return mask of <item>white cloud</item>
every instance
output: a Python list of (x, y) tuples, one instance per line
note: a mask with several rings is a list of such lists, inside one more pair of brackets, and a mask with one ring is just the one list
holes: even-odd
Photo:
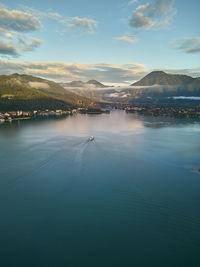
[(1, 8), (0, 11), (0, 27), (6, 31), (11, 31), (23, 33), (37, 30), (41, 28), (41, 24), (39, 20), (31, 14), (17, 10), (11, 10), (11, 11), (5, 8)]
[(39, 18), (29, 13), (18, 10), (8, 10), (5, 6), (0, 6), (0, 33), (1, 37), (0, 50), (0, 57), (14, 57), (19, 56), (21, 52), (27, 51), (31, 51), (40, 45), (42, 41), (36, 38), (26, 37), (26, 34), (30, 32), (39, 30), (42, 26), (41, 22), (40, 22)]
[(63, 20), (62, 21), (67, 27), (74, 28), (81, 28), (85, 29), (88, 34), (90, 34), (94, 33), (94, 29), (97, 28), (97, 21), (94, 20), (90, 18), (82, 17), (83, 18), (79, 17), (74, 17), (72, 18), (71, 18)]
[(42, 89), (40, 88), (45, 89), (49, 89), (49, 84), (44, 82), (29, 82), (29, 85), (34, 88), (37, 89)]
[(6, 57), (5, 56), (9, 57), (13, 57), (20, 56), (21, 51), (22, 52), (25, 52), (32, 51), (40, 45), (43, 41), (37, 38), (31, 38), (29, 39), (20, 37), (20, 38), (16, 39), (18, 40), (14, 42), (2, 41), (0, 43), (0, 56)]
[(170, 24), (172, 18), (176, 13), (176, 11), (174, 7), (174, 0), (156, 0), (153, 4), (148, 2), (144, 5), (141, 5), (136, 8), (129, 22), (130, 26), (137, 29), (143, 29), (148, 30), (153, 28), (155, 29), (159, 29), (165, 27), (169, 24)]
[(37, 38), (31, 38), (27, 40), (25, 39), (20, 38), (19, 37), (18, 42), (19, 51), (33, 51), (33, 50), (41, 45), (43, 41)]
[(70, 30), (68, 29), (75, 29), (75, 28), (84, 30), (86, 34), (93, 34), (98, 25), (98, 22), (95, 20), (89, 17), (76, 17), (78, 16), (72, 17), (67, 17), (63, 16), (60, 14), (52, 11), (52, 10), (44, 12), (42, 11), (25, 6), (23, 6), (24, 10), (28, 12), (41, 19), (45, 18), (56, 21), (56, 22), (64, 27), (63, 32), (66, 32)]
[(134, 35), (130, 34), (126, 33), (128, 34), (123, 35), (125, 36), (117, 37), (116, 40), (124, 42), (133, 43), (137, 42), (138, 40), (138, 38)]
[(13, 37), (14, 39), (13, 34), (9, 33), (5, 33), (5, 37), (7, 37), (9, 39), (13, 39)]
[[(0, 60), (0, 74), (9, 74), (16, 73), (38, 76), (44, 78), (51, 79), (60, 82), (69, 82), (75, 80), (79, 80), (86, 81), (94, 79), (107, 84), (128, 84), (128, 85), (140, 79), (150, 72), (152, 70), (147, 70), (144, 65), (138, 63), (116, 64), (101, 63), (91, 64), (86, 64), (51, 62), (32, 63), (24, 62), (17, 62), (4, 60)], [(159, 69), (168, 73), (177, 74), (177, 73), (182, 74), (189, 75), (195, 77), (200, 76), (200, 67), (195, 69), (178, 69), (174, 70), (166, 69)]]
[(128, 4), (128, 5), (132, 5), (138, 2), (138, 0), (130, 0)]
[(26, 37), (26, 33), (39, 30), (42, 27), (41, 20), (45, 18), (53, 20), (64, 27), (62, 32), (66, 32), (67, 30), (75, 28), (82, 29), (87, 33), (90, 34), (94, 33), (94, 29), (97, 28), (97, 21), (91, 18), (83, 17), (65, 17), (58, 13), (54, 12), (51, 10), (44, 12), (31, 8), (23, 6), (24, 11), (16, 10), (9, 10), (4, 6), (0, 5), (0, 34), (1, 38), (0, 55), (4, 57), (7, 56), (11, 57), (14, 56), (19, 56), (23, 52), (32, 51), (40, 45), (43, 41), (37, 38)]
[(198, 37), (186, 37), (178, 40), (172, 43), (172, 47), (179, 50), (184, 52), (186, 53), (193, 54), (200, 53), (200, 36), (196, 36)]
[(55, 63), (49, 62), (38, 63), (16, 62), (5, 61), (1, 60), (0, 63), (0, 74), (11, 74), (16, 72), (21, 73), (38, 76), (45, 78), (57, 80), (58, 81), (69, 82), (73, 80), (80, 80), (87, 81), (93, 78), (101, 82), (120, 83), (126, 83), (127, 80), (133, 81), (137, 80), (146, 74), (147, 72), (142, 64), (135, 63), (123, 64), (108, 64), (104, 63), (90, 64), (61, 63)]

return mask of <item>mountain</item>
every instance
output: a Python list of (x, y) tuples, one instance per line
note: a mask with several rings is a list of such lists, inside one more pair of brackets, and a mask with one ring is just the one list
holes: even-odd
[(173, 85), (171, 86), (180, 85), (184, 85), (190, 83), (191, 83), (196, 79), (186, 75), (168, 74), (162, 71), (153, 71), (147, 75), (139, 81), (131, 85), (132, 86), (143, 86), (162, 85)]
[(60, 85), (62, 85), (64, 87), (84, 87), (85, 85), (86, 84), (82, 81), (71, 81), (73, 82), (65, 83), (60, 83)]
[(119, 87), (107, 88), (100, 90), (77, 90), (77, 93), (91, 98), (99, 102), (109, 102), (114, 103), (129, 104), (134, 102), (143, 103), (153, 103), (160, 102), (165, 103), (171, 101), (169, 97), (180, 96), (200, 96), (200, 78), (193, 78), (189, 76), (185, 75), (173, 74), (168, 74), (162, 71), (155, 71), (150, 73), (143, 78), (139, 81), (135, 83), (130, 86), (124, 87)]
[(94, 85), (96, 88), (103, 88), (108, 87), (103, 84), (95, 80), (89, 80), (86, 84)]
[(59, 84), (65, 88), (71, 88), (69, 87), (73, 88), (75, 87), (78, 88), (82, 88), (91, 89), (91, 87), (94, 88), (104, 88), (108, 87), (103, 84), (95, 80), (90, 80), (86, 82), (80, 81), (74, 81), (67, 83), (61, 83)]
[(147, 75), (139, 81), (131, 85), (131, 87), (136, 90), (133, 90), (132, 95), (138, 97), (144, 97), (142, 96), (149, 97), (159, 97), (182, 96), (200, 96), (200, 79), (198, 78), (193, 78), (189, 76), (185, 75), (173, 74), (168, 74), (162, 71), (153, 71)]
[(61, 86), (55, 82), (40, 78), (28, 75), (13, 74), (11, 75), (0, 75), (0, 108), (5, 110), (8, 106), (10, 110), (13, 108), (18, 109), (41, 109), (54, 108), (58, 109), (61, 108), (65, 109), (74, 106), (84, 106), (91, 105), (92, 101), (90, 99), (78, 95), (65, 89)]

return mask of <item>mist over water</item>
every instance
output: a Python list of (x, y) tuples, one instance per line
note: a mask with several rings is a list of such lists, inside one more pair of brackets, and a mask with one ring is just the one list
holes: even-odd
[[(114, 111), (110, 114), (94, 115), (79, 115), (70, 116), (65, 119), (38, 121), (26, 121), (0, 125), (0, 210), (1, 214), (0, 227), (0, 252), (2, 266), (130, 266), (152, 266), (157, 267), (182, 266), (200, 266), (200, 259), (199, 255), (200, 247), (200, 175), (197, 171), (200, 167), (200, 121), (161, 117), (145, 117), (134, 114), (128, 114), (123, 111)], [(92, 135), (96, 138), (93, 142), (87, 140)]]

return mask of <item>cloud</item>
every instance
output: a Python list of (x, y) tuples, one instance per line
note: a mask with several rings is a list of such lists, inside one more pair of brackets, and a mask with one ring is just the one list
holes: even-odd
[(48, 15), (47, 16), (47, 17), (55, 20), (58, 20), (63, 17), (58, 13), (54, 12), (48, 12), (44, 14)]
[(165, 69), (162, 68), (158, 69), (153, 69), (153, 71), (163, 71), (170, 74), (179, 74), (188, 75), (192, 77), (200, 77), (200, 68), (184, 69)]
[(25, 52), (32, 51), (40, 45), (43, 41), (37, 38), (31, 38), (29, 39), (21, 38), (22, 37), (18, 38), (17, 42), (12, 43), (5, 41), (1, 41), (0, 44), (0, 56), (6, 57), (4, 56), (13, 57), (20, 56), (21, 51), (22, 52)]
[[(17, 10), (8, 10), (5, 6), (0, 6), (0, 35), (2, 39), (1, 44), (0, 56), (6, 56), (10, 57), (15, 56), (19, 56), (22, 52), (26, 52), (35, 50), (35, 48), (39, 47), (43, 41), (37, 38), (26, 37), (29, 32), (38, 30), (42, 27), (41, 20), (45, 18), (53, 20), (57, 23), (63, 26), (63, 29), (59, 32), (65, 32), (70, 30), (74, 28), (83, 29), (88, 34), (94, 33), (94, 29), (97, 28), (97, 21), (91, 18), (83, 17), (65, 17), (58, 13), (54, 12), (51, 10), (44, 12), (34, 9), (28, 7), (20, 6), (24, 9), (23, 11)], [(10, 40), (8, 43), (8, 39)]]
[(15, 45), (1, 41), (0, 44), (0, 54), (4, 56), (18, 56), (18, 52), (16, 47), (15, 46)]
[(200, 100), (200, 97), (194, 97), (196, 96), (192, 97), (180, 96), (176, 96), (178, 97), (172, 97), (173, 99), (180, 100), (186, 99), (189, 100)]
[(200, 53), (200, 36), (196, 36), (198, 37), (187, 37), (180, 39), (179, 40), (172, 43), (172, 47), (179, 50), (184, 52), (186, 53), (193, 54)]
[(81, 28), (85, 29), (88, 34), (90, 34), (94, 33), (94, 28), (97, 28), (97, 21), (96, 21), (92, 19), (83, 17), (84, 18), (78, 17), (74, 17), (69, 19), (63, 20), (63, 23), (67, 25), (68, 27), (73, 28)]
[[(129, 85), (134, 82), (140, 79), (150, 72), (152, 70), (147, 70), (144, 65), (138, 63), (116, 64), (101, 63), (91, 64), (66, 63), (56, 62), (43, 62), (39, 63), (17, 62), (5, 60), (0, 60), (0, 74), (8, 74), (17, 73), (37, 76), (53, 80), (60, 82), (70, 82), (74, 80), (78, 80), (87, 81), (93, 79), (95, 79), (101, 82), (109, 84), (125, 84)], [(198, 69), (183, 69), (175, 70), (161, 69), (164, 71), (171, 73), (180, 73), (190, 75), (195, 77), (200, 75), (200, 68)]]
[(44, 82), (29, 82), (29, 85), (34, 88), (37, 89), (42, 89), (40, 88), (45, 89), (49, 89), (49, 84)]
[(130, 34), (126, 34), (126, 35), (119, 37), (116, 38), (116, 40), (124, 42), (133, 43), (137, 42), (138, 40), (138, 38), (134, 35)]
[(22, 51), (33, 51), (33, 50), (41, 45), (43, 41), (37, 38), (30, 38), (29, 40), (25, 40), (21, 38), (19, 38), (18, 41), (19, 50)]
[(0, 57), (13, 57), (20, 56), (21, 52), (27, 51), (31, 51), (40, 45), (42, 41), (36, 38), (26, 37), (26, 34), (33, 31), (39, 30), (42, 26), (40, 20), (35, 16), (29, 13), (18, 10), (8, 10), (5, 6), (0, 6), (0, 33), (1, 37), (0, 50)]
[(36, 9), (25, 6), (23, 6), (24, 10), (32, 14), (40, 19), (46, 18), (52, 20), (56, 21), (56, 22), (64, 27), (63, 33), (69, 31), (69, 29), (77, 28), (78, 29), (83, 29), (88, 34), (93, 34), (98, 25), (98, 22), (95, 20), (89, 17), (76, 17), (78, 16), (72, 17), (65, 17), (58, 13), (50, 11), (43, 12)]
[(128, 4), (129, 6), (134, 4), (138, 2), (138, 0), (130, 0)]
[(150, 8), (150, 4), (148, 2), (147, 4), (137, 7), (133, 14), (133, 15), (130, 21), (130, 26), (134, 27), (135, 28), (148, 28), (154, 25), (154, 23), (150, 16), (145, 15), (146, 11)]
[[(108, 93), (104, 95), (105, 97), (112, 98), (126, 98), (130, 96), (130, 94), (125, 92), (117, 92), (113, 93), (111, 92), (112, 93)], [(117, 90), (116, 91), (120, 88), (116, 87), (117, 88), (113, 87), (111, 88), (107, 88), (107, 90), (109, 89), (113, 91), (113, 90)], [(124, 87), (126, 88), (120, 87), (121, 90), (128, 90), (126, 89), (130, 90), (131, 88)]]
[(13, 35), (10, 33), (6, 33), (5, 36), (6, 37), (9, 39), (13, 39)]
[(49, 62), (37, 63), (17, 62), (13, 62), (1, 60), (0, 63), (0, 74), (11, 74), (16, 72), (31, 75), (33, 75), (58, 81), (69, 82), (75, 80), (80, 80), (87, 81), (94, 78), (100, 82), (117, 83), (126, 83), (126, 81), (133, 81), (137, 80), (146, 74), (147, 72), (142, 64), (135, 63), (123, 64), (108, 64), (104, 63), (88, 64), (62, 63), (55, 63)]
[(0, 26), (3, 30), (8, 31), (12, 31), (17, 32), (24, 33), (32, 31), (35, 31), (41, 28), (41, 24), (39, 20), (31, 14), (17, 10), (13, 10), (9, 11), (9, 10), (5, 8), (1, 8), (0, 11)]
[(153, 4), (149, 3), (144, 4), (146, 5), (141, 5), (136, 8), (129, 22), (129, 25), (134, 28), (139, 29), (143, 29), (148, 30), (153, 28), (155, 29), (159, 29), (164, 27), (169, 24), (170, 24), (172, 18), (176, 13), (176, 11), (174, 7), (174, 0), (156, 0)]
[(60, 14), (51, 10), (42, 11), (28, 6), (22, 5), (21, 4), (21, 8), (26, 12), (33, 15), (33, 16), (39, 18), (37, 19), (41, 20), (45, 18), (50, 19), (55, 21), (60, 22), (64, 17)]

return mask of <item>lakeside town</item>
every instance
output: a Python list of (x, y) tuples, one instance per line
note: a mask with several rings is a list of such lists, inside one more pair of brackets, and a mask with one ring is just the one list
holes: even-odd
[(180, 117), (189, 117), (193, 118), (198, 117), (200, 118), (200, 106), (191, 107), (175, 106), (134, 106), (130, 106), (125, 108), (126, 112), (134, 113), (136, 112), (143, 115), (160, 116)]
[(37, 111), (39, 110), (31, 111), (9, 111), (0, 113), (0, 121), (1, 123), (5, 122), (9, 122), (17, 120), (25, 120), (37, 118), (42, 117), (44, 118), (49, 117), (56, 117), (72, 115), (75, 113), (88, 114), (95, 114), (110, 113), (110, 109), (122, 109), (129, 113), (138, 113), (144, 115), (159, 116), (182, 117), (192, 117), (190, 118), (199, 117), (200, 119), (200, 107), (184, 107), (156, 106), (125, 106), (121, 105), (119, 106), (107, 105), (106, 110), (98, 109), (93, 109), (93, 110), (86, 108), (80, 108), (69, 110), (53, 110)]
[(33, 119), (39, 117), (60, 116), (70, 115), (77, 111), (77, 110), (66, 111), (62, 110), (54, 110), (56, 111), (50, 110), (40, 111), (34, 110), (36, 111), (10, 111), (2, 113), (0, 113), (0, 122), (10, 122), (16, 120), (24, 120)]
[(29, 111), (12, 111), (0, 112), (0, 123), (13, 121), (18, 120), (25, 120), (37, 118), (58, 117), (72, 115), (76, 113), (85, 114), (95, 114), (110, 113), (110, 110), (121, 109), (119, 110), (124, 110), (128, 113), (138, 113), (142, 115), (158, 116), (181, 117), (196, 118), (200, 118), (200, 106), (183, 106), (151, 105), (134, 105), (112, 104), (107, 104), (102, 108), (96, 108), (98, 107), (93, 108), (89, 107), (81, 108), (76, 108), (69, 110), (64, 110), (60, 109), (56, 110), (49, 110), (47, 109), (43, 111), (39, 110)]
[(97, 108), (92, 108), (94, 109), (88, 108), (76, 108), (69, 110), (60, 110), (62, 109), (56, 110), (47, 110), (49, 109), (42, 111), (37, 110), (31, 111), (14, 111), (0, 112), (0, 123), (7, 122), (11, 122), (17, 120), (25, 120), (37, 118), (58, 117), (72, 115), (76, 113), (87, 114), (98, 114), (107, 113), (111, 112), (108, 110), (104, 110)]

